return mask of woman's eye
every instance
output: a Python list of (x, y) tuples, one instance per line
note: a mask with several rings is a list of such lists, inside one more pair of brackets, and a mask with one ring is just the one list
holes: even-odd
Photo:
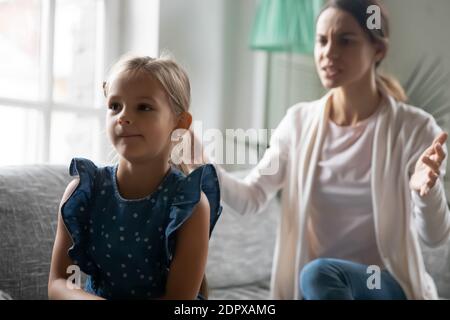
[(318, 38), (317, 41), (319, 44), (323, 46), (326, 45), (327, 42), (325, 38)]

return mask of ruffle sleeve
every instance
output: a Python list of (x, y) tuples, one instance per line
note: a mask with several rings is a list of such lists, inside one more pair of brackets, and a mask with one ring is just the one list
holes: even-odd
[(97, 171), (97, 167), (92, 161), (81, 158), (74, 158), (71, 162), (69, 172), (71, 176), (79, 176), (80, 181), (75, 190), (69, 198), (63, 205), (61, 209), (61, 213), (63, 221), (73, 241), (73, 245), (68, 251), (69, 257), (73, 260), (74, 264), (78, 265), (83, 272), (90, 275), (94, 275), (97, 271), (88, 251), (88, 242), (92, 221), (90, 217), (89, 207), (94, 187), (94, 183)]
[(220, 203), (220, 190), (219, 183), (216, 171), (213, 165), (207, 164), (196, 169), (191, 173), (179, 182), (176, 194), (170, 207), (169, 218), (169, 222), (165, 231), (167, 265), (169, 265), (173, 257), (175, 250), (175, 233), (192, 214), (194, 208), (200, 200), (201, 192), (205, 194), (209, 202), (210, 210), (210, 224), (209, 235), (211, 235), (215, 225), (222, 211)]

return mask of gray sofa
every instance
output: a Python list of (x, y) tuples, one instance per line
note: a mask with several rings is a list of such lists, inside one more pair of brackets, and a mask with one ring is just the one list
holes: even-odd
[[(57, 220), (57, 209), (65, 187), (70, 180), (67, 167), (61, 166), (38, 165), (32, 166), (0, 167), (0, 290), (6, 292), (14, 299), (46, 299), (49, 267)], [(210, 299), (268, 299), (270, 275), (275, 235), (280, 207), (276, 197), (261, 215), (255, 216), (240, 216), (224, 205), (223, 213), (212, 235), (206, 272), (210, 290)], [(427, 267), (437, 284), (440, 295), (445, 298), (450, 298), (450, 244), (437, 249), (424, 248), (424, 254)], [(8, 297), (0, 292), (0, 298)]]
[[(22, 166), (0, 167), (0, 298), (5, 298), (1, 291), (7, 293), (14, 299), (47, 299), (47, 285), (49, 268), (57, 221), (57, 210), (64, 190), (71, 178), (68, 173), (68, 168), (63, 166), (38, 165), (40, 166)], [(207, 276), (211, 299), (267, 299), (269, 295), (269, 282), (277, 213), (279, 209), (275, 199), (265, 212), (258, 217), (238, 217), (225, 207), (211, 238), (209, 256), (207, 267)]]

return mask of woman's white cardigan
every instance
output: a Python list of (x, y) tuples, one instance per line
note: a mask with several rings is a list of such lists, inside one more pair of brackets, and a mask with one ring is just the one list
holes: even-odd
[[(409, 299), (438, 299), (435, 285), (431, 277), (426, 272), (419, 243), (419, 236), (427, 246), (437, 246), (445, 242), (450, 236), (450, 218), (443, 186), (443, 177), (445, 173), (446, 159), (442, 165), (440, 178), (427, 196), (421, 197), (409, 189), (409, 181), (417, 160), (424, 150), (431, 145), (435, 137), (442, 131), (431, 115), (420, 109), (398, 102), (387, 95), (388, 104), (380, 112), (374, 135), (371, 178), (371, 187), (376, 238), (381, 257), (385, 266), (400, 284)], [(328, 118), (330, 92), (320, 100), (306, 103), (300, 103), (290, 108), (272, 136), (270, 146), (259, 163), (244, 180), (236, 179), (217, 165), (223, 201), (242, 214), (253, 214), (261, 212), (278, 190), (282, 187), (282, 209), (280, 223), (278, 227), (271, 282), (271, 298), (276, 299), (298, 299), (303, 296), (299, 290), (299, 272), (306, 263), (310, 261), (306, 233), (306, 227), (310, 211), (310, 192), (325, 132), (325, 125)], [(271, 170), (278, 166), (278, 170)]]

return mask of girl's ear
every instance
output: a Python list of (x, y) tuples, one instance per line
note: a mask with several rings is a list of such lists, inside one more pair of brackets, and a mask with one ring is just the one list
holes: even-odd
[(191, 125), (192, 121), (192, 116), (189, 112), (183, 111), (178, 117), (178, 121), (175, 129), (183, 129), (188, 130)]

